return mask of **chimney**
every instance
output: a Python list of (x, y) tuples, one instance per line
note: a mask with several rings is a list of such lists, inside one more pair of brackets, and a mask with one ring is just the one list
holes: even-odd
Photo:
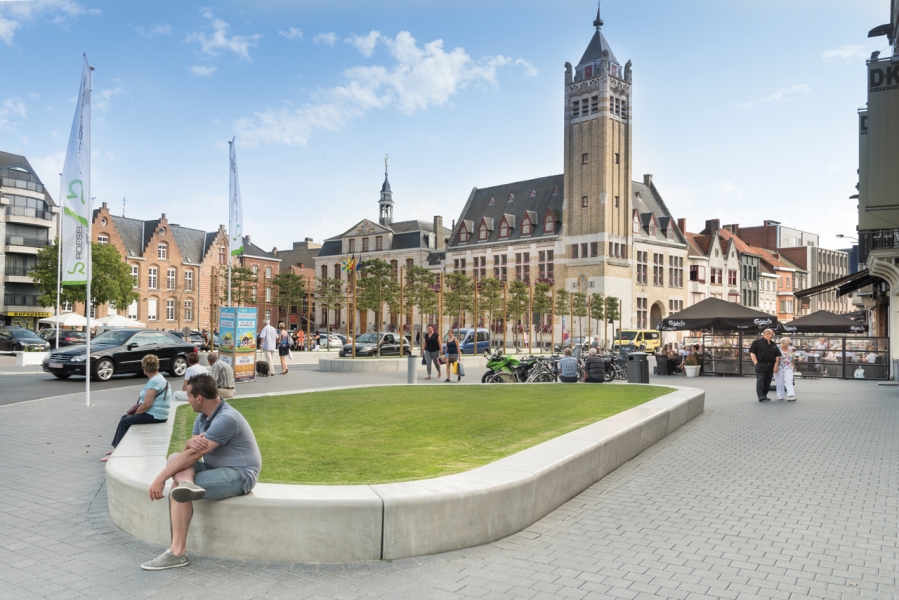
[(313, 242), (313, 238), (309, 237), (306, 237), (304, 241), (308, 244)]
[(681, 219), (677, 219), (677, 224), (678, 228), (682, 233), (686, 233), (687, 229), (686, 228), (686, 219), (684, 218), (679, 218)]
[(651, 187), (652, 185), (652, 178), (653, 178), (652, 174), (644, 174), (644, 183), (647, 187)]
[(720, 229), (720, 219), (713, 219), (711, 220), (706, 220), (705, 224), (705, 228), (702, 233), (704, 235), (710, 235), (716, 232)]
[(278, 251), (277, 247), (273, 247), (272, 253), (275, 258), (279, 257), (278, 256)]
[(166, 219), (166, 215), (167, 214), (163, 213), (161, 215), (161, 220), (165, 220)]
[(102, 209), (107, 209), (107, 204), (106, 202), (102, 202)]
[(440, 251), (445, 249), (444, 237), (442, 229), (443, 229), (443, 223), (442, 216), (434, 216), (433, 221), (433, 226), (436, 240), (435, 245), (435, 250)]
[(247, 244), (251, 243), (251, 240), (250, 235), (245, 235), (244, 238)]

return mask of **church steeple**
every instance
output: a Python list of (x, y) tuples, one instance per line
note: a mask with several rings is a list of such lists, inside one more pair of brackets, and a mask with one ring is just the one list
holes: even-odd
[(596, 19), (594, 20), (593, 24), (596, 28), (598, 30), (601, 28), (604, 23), (603, 22), (601, 18), (601, 2), (598, 2), (597, 13)]
[(381, 189), (379, 204), (380, 211), (379, 224), (389, 227), (392, 222), (392, 213), (394, 203), (392, 199), (392, 193), (388, 178), (388, 155), (385, 155), (385, 179)]

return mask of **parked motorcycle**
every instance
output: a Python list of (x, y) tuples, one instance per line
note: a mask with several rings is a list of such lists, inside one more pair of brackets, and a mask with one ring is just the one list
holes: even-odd
[(483, 354), (487, 359), (487, 370), (482, 378), (482, 383), (487, 383), (489, 379), (493, 378), (499, 374), (503, 374), (501, 378), (510, 380), (509, 382), (515, 381), (515, 376), (521, 364), (519, 360), (512, 356), (505, 356), (501, 348), (496, 348), (492, 353), (488, 350)]

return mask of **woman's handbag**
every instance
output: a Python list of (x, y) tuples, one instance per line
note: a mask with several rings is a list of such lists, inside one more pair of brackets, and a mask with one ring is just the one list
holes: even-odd
[(438, 364), (443, 365), (447, 364), (447, 360), (445, 356), (442, 355), (438, 357)]
[(464, 377), (465, 375), (464, 365), (460, 362), (456, 362), (458, 363), (454, 363), (454, 365), (457, 365), (456, 372), (459, 377)]
[(426, 356), (422, 356), (421, 362), (422, 366), (426, 366), (427, 365), (427, 361), (425, 357)]

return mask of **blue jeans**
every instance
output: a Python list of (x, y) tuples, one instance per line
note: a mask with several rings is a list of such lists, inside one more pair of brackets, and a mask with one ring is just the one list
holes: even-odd
[(202, 461), (197, 461), (194, 466), (196, 472), (194, 483), (207, 491), (203, 500), (219, 500), (235, 496), (243, 495), (243, 479), (238, 470), (229, 467), (211, 468)]

